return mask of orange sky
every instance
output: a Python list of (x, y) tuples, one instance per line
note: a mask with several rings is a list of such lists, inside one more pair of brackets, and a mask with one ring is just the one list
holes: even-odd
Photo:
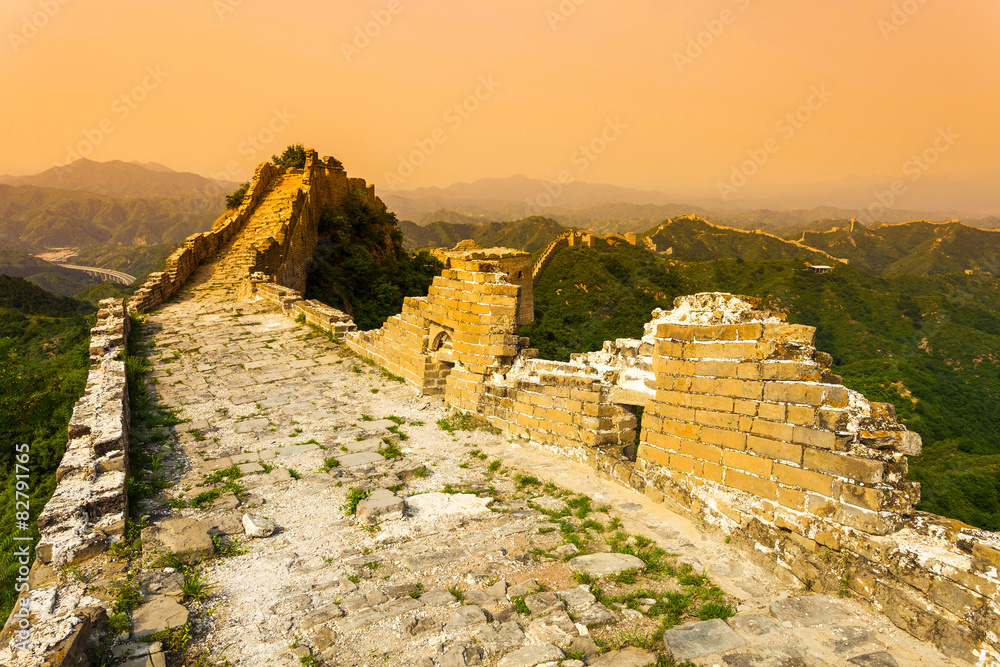
[[(932, 169), (940, 174), (994, 169), (1000, 144), (999, 5), (995, 0), (826, 0), (477, 0), (469, 2), (434, 0), (168, 0), (4, 0), (0, 5), (0, 173), (34, 173), (66, 160), (69, 147), (97, 144), (89, 158), (158, 161), (176, 169), (245, 180), (256, 163), (296, 141), (341, 158), (352, 175), (404, 188), (515, 174), (554, 180), (566, 169), (582, 180), (710, 195), (752, 151), (773, 148), (751, 179), (752, 186), (829, 181), (850, 177), (899, 177), (908, 158), (932, 146), (939, 130), (951, 127), (960, 137)], [(368, 25), (375, 38), (345, 51), (376, 12), (386, 25)], [(602, 154), (583, 158), (578, 148), (600, 137), (611, 140)], [(815, 106), (794, 123), (781, 120), (809, 101)], [(703, 47), (679, 64), (678, 56), (700, 37)], [(416, 150), (412, 175), (399, 160)], [(809, 95), (824, 88), (831, 95), (825, 101)], [(270, 140), (256, 148), (247, 139)], [(466, 99), (470, 110), (453, 110)]]

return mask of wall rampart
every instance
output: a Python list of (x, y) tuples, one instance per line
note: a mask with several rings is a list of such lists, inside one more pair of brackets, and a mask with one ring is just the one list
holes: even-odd
[(227, 212), (214, 223), (211, 231), (191, 235), (166, 259), (166, 267), (163, 272), (151, 273), (144, 284), (138, 288), (129, 300), (129, 307), (135, 312), (143, 312), (153, 309), (171, 297), (183, 284), (194, 270), (207, 259), (213, 256), (220, 248), (243, 228), (265, 196), (269, 186), (280, 171), (269, 163), (262, 163), (257, 169), (242, 203), (236, 210)]
[(93, 620), (105, 614), (93, 598), (81, 598), (79, 587), (59, 580), (57, 569), (96, 555), (123, 533), (128, 512), (127, 478), (129, 469), (129, 401), (124, 357), (129, 328), (128, 310), (124, 299), (107, 299), (100, 302), (97, 323), (91, 332), (90, 367), (84, 395), (75, 405), (68, 428), (69, 442), (56, 473), (57, 483), (53, 494), (37, 518), (40, 536), (26, 591), (22, 592), (0, 636), (0, 665), (42, 664), (59, 666), (77, 664), (89, 639)]

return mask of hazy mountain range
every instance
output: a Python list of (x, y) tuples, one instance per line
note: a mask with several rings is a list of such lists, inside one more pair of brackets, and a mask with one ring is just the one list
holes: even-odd
[(121, 246), (172, 244), (207, 228), (225, 210), (224, 197), (238, 186), (234, 183), (213, 181), (192, 173), (176, 172), (155, 163), (138, 164), (115, 161), (103, 163), (89, 160), (81, 160), (66, 167), (55, 167), (35, 175), (0, 177), (0, 242), (32, 253), (55, 247), (76, 247), (106, 244)]
[[(943, 222), (958, 219), (972, 226), (991, 227), (1000, 226), (1000, 206), (1000, 176), (985, 174), (967, 181), (927, 176), (896, 200), (906, 208), (889, 207), (881, 213), (874, 194), (890, 187), (892, 183), (841, 182), (821, 187), (822, 192), (808, 196), (790, 191), (759, 201), (759, 207), (724, 205), (719, 199), (689, 198), (610, 185), (576, 182), (564, 185), (518, 176), (484, 179), (471, 183), (457, 183), (444, 188), (431, 187), (378, 193), (399, 218), (425, 225), (435, 221), (475, 223), (516, 220), (538, 215), (553, 219), (567, 226), (585, 228), (604, 233), (611, 232), (642, 231), (667, 218), (690, 214), (718, 223), (748, 229), (775, 229), (825, 219), (849, 220), (853, 218), (890, 223), (920, 220)], [(963, 194), (969, 198), (947, 198), (950, 192)], [(879, 214), (866, 219), (866, 212)], [(916, 208), (925, 203), (929, 208)], [(787, 204), (779, 207), (779, 199)]]

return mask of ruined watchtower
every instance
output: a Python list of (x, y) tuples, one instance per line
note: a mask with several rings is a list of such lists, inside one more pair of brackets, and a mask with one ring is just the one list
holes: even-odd
[(533, 321), (533, 299), (532, 260), (529, 253), (508, 248), (497, 247), (486, 249), (478, 247), (474, 240), (465, 240), (460, 242), (452, 249), (440, 248), (429, 251), (448, 268), (452, 268), (451, 262), (455, 260), (468, 261), (482, 261), (489, 262), (495, 266), (498, 272), (505, 274), (510, 284), (515, 284), (521, 287), (518, 311), (518, 325), (522, 326)]

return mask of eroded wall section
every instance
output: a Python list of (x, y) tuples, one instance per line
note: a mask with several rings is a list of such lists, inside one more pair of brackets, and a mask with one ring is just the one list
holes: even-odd
[(476, 411), (513, 435), (524, 436), (593, 466), (596, 470), (657, 500), (688, 510), (727, 534), (755, 560), (814, 589), (857, 594), (885, 613), (896, 625), (961, 661), (984, 665), (1000, 662), (1000, 536), (915, 510), (920, 486), (907, 479), (907, 457), (920, 453), (920, 438), (897, 422), (892, 405), (868, 402), (861, 394), (845, 388), (829, 368), (832, 358), (814, 348), (815, 329), (787, 323), (782, 315), (763, 311), (754, 299), (724, 294), (703, 294), (678, 298), (670, 311), (656, 311), (642, 339), (607, 342), (601, 351), (576, 355), (567, 363), (540, 360), (514, 326), (518, 288), (488, 264), (471, 263), (436, 280), (427, 299), (407, 299), (404, 312), (378, 331), (348, 334), (350, 347), (429, 393), (442, 393), (458, 409)]

